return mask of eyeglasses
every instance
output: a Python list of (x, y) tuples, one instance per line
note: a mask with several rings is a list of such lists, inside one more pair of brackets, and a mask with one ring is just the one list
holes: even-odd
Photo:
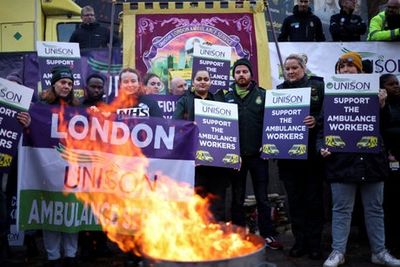
[(91, 13), (87, 14), (83, 14), (84, 17), (95, 16), (95, 14)]

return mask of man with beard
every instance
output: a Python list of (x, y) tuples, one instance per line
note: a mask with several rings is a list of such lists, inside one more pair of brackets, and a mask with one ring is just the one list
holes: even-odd
[(287, 41), (296, 42), (311, 42), (315, 41), (320, 42), (325, 41), (325, 37), (323, 32), (321, 20), (316, 16), (312, 12), (310, 6), (310, 0), (298, 0), (293, 9), (293, 15), (286, 17), (282, 25), (281, 32), (278, 38), (278, 41), (283, 42)]
[(264, 160), (260, 157), (260, 151), (262, 139), (265, 97), (265, 89), (258, 86), (254, 80), (252, 80), (253, 72), (250, 61), (245, 58), (241, 58), (234, 63), (232, 73), (235, 81), (231, 86), (225, 96), (226, 102), (238, 104), (239, 122), (240, 151), (242, 162), (240, 170), (232, 179), (232, 203), (231, 210), (232, 222), (237, 225), (245, 226), (245, 221), (244, 202), (246, 190), (246, 183), (247, 173), (250, 172), (255, 196), (258, 214), (258, 225), (260, 234), (266, 241), (266, 245), (272, 249), (282, 249), (282, 245), (275, 238), (276, 233), (271, 220), (271, 211), (268, 196), (268, 184), (269, 180), (268, 165), (268, 161)]
[(353, 14), (356, 6), (356, 0), (340, 0), (339, 4), (341, 8), (340, 13), (331, 16), (329, 29), (332, 36), (333, 41), (360, 41), (360, 36), (366, 33), (366, 25), (360, 16)]
[(385, 11), (380, 12), (380, 13), (371, 19), (369, 28), (368, 41), (400, 41), (400, 0), (388, 0), (387, 5)]
[[(110, 33), (109, 29), (103, 27), (98, 23), (96, 21), (95, 13), (93, 7), (89, 6), (84, 6), (81, 11), (81, 16), (82, 22), (79, 28), (76, 29), (72, 34), (69, 41), (72, 42), (79, 43), (80, 49), (91, 48), (103, 48), (108, 46), (110, 39)], [(119, 40), (115, 35), (112, 41), (113, 47), (120, 46)]]
[(93, 106), (97, 106), (98, 104), (103, 102), (104, 89), (105, 79), (102, 75), (96, 73), (92, 73), (94, 74), (89, 75), (86, 80), (86, 84), (85, 97), (82, 103), (82, 105), (88, 107)]

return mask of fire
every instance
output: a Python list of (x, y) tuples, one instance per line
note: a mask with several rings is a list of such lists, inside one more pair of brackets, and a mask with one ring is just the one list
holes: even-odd
[[(83, 167), (101, 170), (100, 178), (95, 182), (85, 184), (82, 192), (76, 192), (77, 197), (86, 204), (90, 206), (96, 215), (104, 231), (112, 241), (116, 242), (122, 250), (159, 259), (183, 261), (213, 260), (233, 257), (251, 253), (259, 248), (245, 237), (244, 230), (239, 231), (234, 225), (215, 223), (209, 210), (209, 203), (207, 198), (203, 198), (195, 194), (193, 188), (187, 184), (180, 183), (160, 173), (153, 177), (148, 177), (146, 172), (149, 162), (138, 147), (131, 142), (127, 145), (119, 146), (107, 144), (87, 138), (79, 140), (67, 135), (63, 144), (57, 148), (68, 163), (70, 169)], [(102, 124), (113, 120), (112, 113), (122, 101), (117, 99), (112, 105), (101, 107), (102, 112), (95, 112), (90, 115), (97, 118)], [(61, 132), (66, 129), (68, 122), (61, 120), (59, 128)], [(59, 118), (64, 118), (63, 110), (59, 113)], [(78, 174), (71, 178), (79, 180)]]

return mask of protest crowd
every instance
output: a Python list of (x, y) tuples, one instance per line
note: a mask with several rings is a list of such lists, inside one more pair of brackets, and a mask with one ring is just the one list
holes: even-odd
[[(68, 66), (51, 66), (49, 86), (33, 99), (28, 110), (18, 112), (13, 118), (24, 136), (43, 133), (34, 127), (41, 124), (38, 113), (57, 107), (83, 109), (86, 115), (101, 114), (106, 118), (115, 114), (122, 120), (132, 118), (163, 120), (163, 108), (158, 104), (156, 95), (174, 95), (174, 111), (167, 120), (182, 120), (201, 129), (196, 114), (195, 103), (206, 100), (218, 107), (226, 103), (237, 106), (238, 159), (231, 155), (224, 158), (225, 165), (231, 161), (240, 164), (238, 168), (196, 163), (192, 168), (194, 192), (204, 198), (210, 197), (210, 212), (213, 222), (229, 222), (242, 227), (249, 227), (246, 205), (248, 178), (253, 186), (250, 190), (255, 198), (255, 232), (265, 240), (267, 250), (287, 250), (289, 257), (298, 258), (305, 256), (312, 260), (323, 261), (323, 267), (334, 267), (345, 264), (349, 237), (355, 226), (369, 242), (371, 263), (385, 266), (400, 266), (400, 217), (397, 204), (400, 196), (400, 88), (398, 75), (387, 73), (377, 75), (379, 88), (374, 88), (375, 95), (363, 101), (369, 104), (366, 112), (374, 123), (374, 130), (363, 144), (360, 140), (353, 151), (341, 151), (343, 141), (333, 132), (327, 136), (326, 130), (330, 118), (337, 118), (330, 103), (331, 95), (327, 94), (327, 76), (372, 75), (371, 62), (362, 58), (362, 53), (345, 50), (331, 67), (332, 72), (323, 77), (309, 74), (306, 61), (314, 56), (300, 51), (284, 57), (282, 66), (284, 81), (271, 90), (260, 87), (255, 78), (254, 68), (249, 58), (237, 58), (230, 67), (231, 84), (222, 89), (211, 91), (213, 75), (206, 67), (193, 68), (191, 81), (175, 76), (166, 84), (156, 73), (142, 73), (130, 67), (122, 68), (118, 74), (117, 95), (111, 102), (106, 95), (108, 83), (106, 76), (98, 71), (82, 78), (84, 95), (79, 98), (74, 93), (76, 77)], [(311, 0), (297, 0), (292, 13), (284, 19), (278, 42), (324, 42), (330, 34), (334, 42), (358, 42), (364, 34), (368, 41), (400, 42), (400, 0), (388, 0), (385, 9), (366, 22), (354, 12), (357, 0), (338, 0), (339, 12), (331, 15), (328, 33), (323, 31), (321, 20), (310, 8)], [(26, 230), (24, 243), (28, 257), (35, 257), (41, 253), (46, 255), (45, 266), (77, 266), (98, 257), (113, 255), (106, 233), (98, 229), (72, 232), (46, 228), (42, 230)], [(266, 109), (270, 95), (268, 91), (280, 92), (296, 92), (309, 87), (308, 113), (304, 114), (300, 108), (287, 113), (302, 116), (298, 129), (307, 134), (303, 145), (293, 146), (288, 155), (278, 159), (273, 155), (279, 153), (275, 146), (265, 144), (265, 124), (268, 119)], [(19, 171), (25, 168), (38, 168), (31, 173), (42, 173), (40, 164), (25, 163), (26, 157), (16, 150), (8, 172), (1, 173), (0, 212), (0, 264), (6, 266), (13, 254), (7, 239), (10, 227), (9, 204), (17, 190)], [(88, 49), (122, 45), (116, 36), (110, 43), (109, 30), (97, 24), (93, 7), (85, 6), (82, 10), (82, 26), (71, 35), (70, 43), (80, 43), (80, 48)], [(282, 245), (271, 205), (270, 193), (271, 165), (276, 165), (278, 172), (278, 181), (284, 188), (286, 205), (294, 241), (288, 249)], [(330, 225), (331, 250), (327, 251), (322, 244), (325, 225)], [(24, 84), (21, 73), (17, 70), (3, 78), (20, 85)], [(198, 149), (195, 158), (210, 162), (214, 159), (208, 152)], [(51, 141), (43, 140), (39, 142), (42, 146), (56, 147)], [(362, 146), (375, 148), (374, 152), (357, 151)], [(350, 103), (344, 108), (358, 110), (361, 105)], [(306, 158), (296, 159), (292, 155), (303, 155), (307, 146)], [(132, 262), (140, 262), (140, 258), (133, 257)], [(282, 120), (290, 116), (281, 115)]]

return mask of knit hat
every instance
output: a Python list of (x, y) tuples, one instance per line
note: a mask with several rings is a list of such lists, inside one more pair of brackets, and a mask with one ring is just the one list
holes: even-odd
[(54, 67), (51, 72), (52, 73), (51, 84), (52, 85), (53, 85), (59, 80), (65, 78), (67, 78), (73, 81), (74, 81), (73, 74), (70, 68), (66, 66), (56, 66), (58, 67)]
[(17, 72), (13, 72), (9, 74), (8, 74), (6, 78), (7, 80), (18, 83), (18, 84), (22, 85), (22, 80), (20, 74)]
[(350, 51), (352, 52), (348, 52), (340, 56), (339, 61), (340, 62), (349, 62), (353, 63), (356, 68), (361, 72), (363, 70), (362, 59), (361, 55), (359, 53)]
[(232, 76), (234, 76), (235, 72), (235, 68), (240, 65), (244, 65), (247, 66), (251, 74), (252, 77), (253, 75), (253, 73), (251, 63), (247, 58), (241, 58), (237, 60), (234, 64), (232, 68)]

